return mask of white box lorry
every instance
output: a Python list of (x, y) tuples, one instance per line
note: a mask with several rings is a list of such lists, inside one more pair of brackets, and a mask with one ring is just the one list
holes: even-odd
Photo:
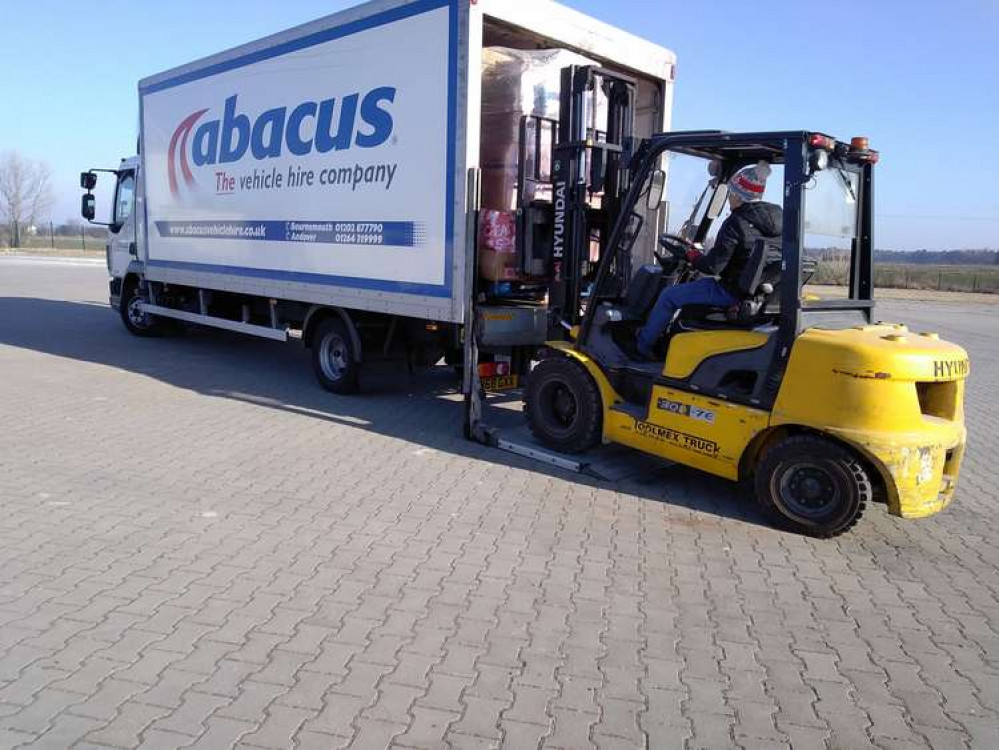
[[(676, 57), (668, 50), (547, 0), (376, 0), (148, 78), (139, 82), (139, 152), (112, 170), (90, 170), (81, 176), (84, 216), (94, 219), (96, 172), (112, 172), (117, 179), (107, 241), (111, 302), (131, 332), (141, 335), (159, 334), (172, 319), (282, 340), (296, 337), (312, 348), (316, 374), (322, 386), (342, 394), (356, 389), (361, 363), (403, 355), (432, 364), (443, 356), (466, 371), (492, 361), (496, 385), (515, 383), (548, 331), (572, 317), (552, 308), (559, 284), (578, 283), (588, 258), (578, 258), (574, 279), (564, 269), (559, 188), (516, 208), (517, 252), (533, 254), (519, 265), (534, 272), (513, 284), (484, 284), (477, 274), (480, 143), (491, 134), (482, 132), (482, 60), (485, 47), (572, 51), (594, 63), (564, 72), (561, 122), (523, 119), (520, 182), (553, 182), (551, 147), (541, 137), (576, 144), (576, 166), (606, 173), (607, 187), (592, 191), (594, 215), (613, 201), (612, 191), (633, 143), (668, 128)], [(650, 258), (661, 220), (654, 208), (635, 252)], [(598, 123), (594, 95), (621, 101)], [(599, 245), (599, 220), (590, 231)]]

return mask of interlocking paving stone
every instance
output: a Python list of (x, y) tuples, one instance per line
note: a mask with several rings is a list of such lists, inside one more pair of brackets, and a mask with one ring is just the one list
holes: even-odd
[(680, 468), (615, 485), (565, 474), (463, 440), (460, 403), (450, 373), (372, 373), (360, 398), (336, 398), (315, 387), (303, 351), (217, 332), (191, 331), (158, 340), (132, 339), (105, 305), (106, 282), (100, 269), (0, 263), (0, 747), (229, 748), (629, 748), (941, 749), (999, 747), (999, 470), (998, 335), (993, 306), (888, 302), (881, 312), (966, 345), (974, 361), (966, 402), (970, 445), (954, 507), (931, 519), (904, 522), (873, 506), (852, 534), (828, 542), (800, 538), (767, 527), (735, 486)]

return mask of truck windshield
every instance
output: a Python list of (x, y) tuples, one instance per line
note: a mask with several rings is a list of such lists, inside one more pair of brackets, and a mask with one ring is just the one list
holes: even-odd
[(842, 168), (834, 162), (827, 169), (815, 172), (805, 190), (804, 213), (804, 227), (805, 233), (850, 240), (856, 237), (858, 232), (858, 215), (860, 182), (858, 173)]
[(114, 207), (114, 211), (113, 222), (118, 225), (123, 224), (131, 214), (134, 200), (134, 193), (135, 183), (134, 172), (129, 171), (123, 174), (118, 182)]

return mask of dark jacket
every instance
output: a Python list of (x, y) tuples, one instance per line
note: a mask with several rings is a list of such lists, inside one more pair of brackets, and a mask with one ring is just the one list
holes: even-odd
[(721, 284), (732, 294), (738, 285), (738, 279), (746, 264), (756, 239), (781, 237), (782, 231), (782, 209), (775, 204), (760, 201), (740, 204), (722, 224), (712, 248), (694, 262), (694, 267), (700, 272), (720, 277)]

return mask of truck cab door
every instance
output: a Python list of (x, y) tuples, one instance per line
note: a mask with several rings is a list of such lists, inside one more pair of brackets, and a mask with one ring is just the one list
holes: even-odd
[(136, 195), (136, 177), (135, 170), (124, 170), (119, 173), (115, 193), (113, 209), (108, 237), (108, 267), (113, 278), (120, 278), (124, 276), (131, 261), (136, 258), (137, 246), (135, 211)]

